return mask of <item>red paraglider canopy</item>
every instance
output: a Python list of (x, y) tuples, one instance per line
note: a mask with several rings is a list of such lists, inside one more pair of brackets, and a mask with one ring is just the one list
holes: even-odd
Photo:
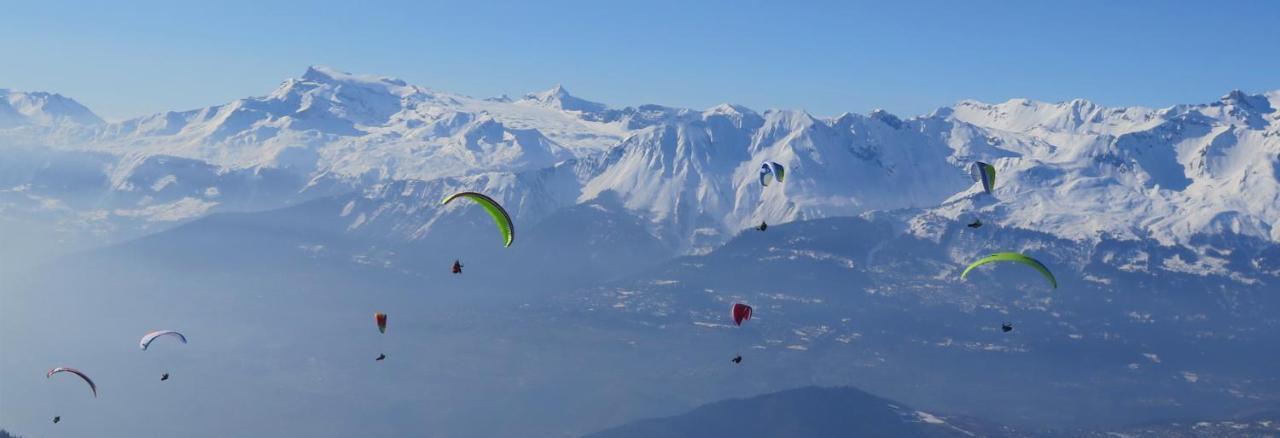
[(732, 308), (731, 313), (733, 319), (736, 325), (740, 326), (745, 321), (751, 318), (753, 311), (752, 307), (748, 305), (740, 303), (735, 303)]
[(380, 333), (385, 333), (386, 329), (387, 321), (387, 315), (383, 313), (375, 313), (375, 319)]

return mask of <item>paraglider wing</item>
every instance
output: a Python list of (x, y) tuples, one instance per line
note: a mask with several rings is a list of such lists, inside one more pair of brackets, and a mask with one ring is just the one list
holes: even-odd
[(387, 321), (387, 315), (383, 313), (375, 313), (375, 319), (380, 333), (385, 333), (386, 329)]
[(971, 176), (975, 182), (981, 182), (984, 190), (988, 195), (993, 192), (996, 181), (996, 172), (994, 167), (987, 163), (981, 162), (974, 162), (970, 168), (970, 172)]
[(1057, 282), (1053, 274), (1039, 261), (1019, 253), (1011, 252), (1002, 252), (993, 254), (978, 260), (969, 265), (961, 274), (961, 279), (966, 279), (969, 272), (979, 266), (995, 262), (1015, 262), (1030, 266), (1042, 274), (1056, 290)]
[(785, 174), (785, 168), (778, 163), (771, 161), (766, 161), (761, 166), (759, 173), (760, 182), (762, 186), (768, 186), (771, 179), (781, 182), (784, 180)]
[(751, 318), (753, 311), (752, 307), (748, 305), (740, 303), (735, 303), (731, 310), (732, 317), (736, 325), (740, 326), (745, 321)]
[(96, 384), (85, 374), (77, 369), (66, 367), (57, 367), (49, 370), (46, 377), (51, 378), (55, 374), (64, 372), (71, 373), (78, 376), (86, 382), (90, 387), (95, 398), (97, 397)]
[(508, 247), (513, 243), (514, 237), (514, 226), (510, 216), (504, 208), (493, 199), (485, 195), (474, 192), (459, 192), (447, 197), (442, 201), (442, 205), (448, 204), (455, 199), (462, 198), (467, 198), (472, 200), (481, 205), (492, 217), (503, 236), (504, 242), (504, 246)]
[(155, 331), (148, 333), (141, 338), (139, 345), (142, 350), (147, 350), (152, 342), (156, 339), (163, 336), (168, 336), (173, 337), (185, 344), (187, 341), (184, 335), (176, 331), (168, 330), (161, 330), (159, 331)]

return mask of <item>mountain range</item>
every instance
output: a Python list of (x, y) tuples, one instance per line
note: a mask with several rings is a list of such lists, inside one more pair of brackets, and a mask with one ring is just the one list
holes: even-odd
[[(562, 208), (613, 196), (675, 254), (705, 253), (761, 221), (775, 223), (905, 209), (959, 219), (978, 215), (991, 224), (1046, 232), (1069, 239), (1147, 239), (1196, 248), (1203, 260), (1192, 263), (1212, 271), (1215, 259), (1196, 238), (1229, 234), (1280, 242), (1280, 114), (1280, 90), (1256, 95), (1233, 91), (1216, 102), (1159, 109), (1104, 107), (1082, 100), (1046, 104), (1017, 98), (997, 105), (966, 101), (906, 120), (883, 111), (820, 118), (801, 111), (756, 111), (729, 103), (701, 111), (652, 105), (614, 109), (570, 95), (562, 86), (519, 98), (478, 99), (416, 86), (394, 78), (353, 75), (317, 65), (265, 95), (194, 110), (167, 112), (108, 124), (75, 101), (57, 94), (4, 91), (0, 134), (4, 219), (37, 225), (59, 241), (116, 242), (214, 212), (269, 210), (325, 196), (358, 192), (388, 221), (386, 203), (403, 202), (411, 191), (389, 192), (386, 187), (419, 186), (449, 178), (451, 188), (481, 189), (512, 206), (519, 223), (537, 223)], [(994, 196), (982, 196), (965, 171), (974, 160), (992, 163), (999, 174)], [(788, 167), (788, 183), (762, 191), (754, 175), (765, 159)], [(402, 220), (421, 221), (438, 209), (427, 201)], [(431, 231), (429, 221), (422, 227), (392, 227), (412, 238)], [(359, 212), (348, 212), (352, 230), (367, 226)]]

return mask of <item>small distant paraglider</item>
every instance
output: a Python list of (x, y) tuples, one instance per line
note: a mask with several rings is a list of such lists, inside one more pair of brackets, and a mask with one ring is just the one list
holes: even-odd
[(772, 179), (780, 183), (784, 181), (785, 177), (785, 169), (781, 164), (771, 161), (766, 161), (761, 166), (759, 173), (759, 180), (761, 185), (767, 187)]
[[(387, 316), (385, 313), (377, 312), (375, 315), (375, 321), (378, 329), (381, 334), (385, 334), (387, 325)], [(380, 353), (378, 357), (374, 361), (383, 361), (386, 357), (385, 353)]]
[[(761, 164), (759, 171), (759, 181), (762, 187), (768, 187), (772, 180), (781, 183), (785, 180), (786, 170), (781, 164), (773, 161), (766, 161)], [(763, 232), (767, 230), (768, 226), (766, 222), (762, 220), (761, 224), (754, 229)]]
[(155, 331), (146, 334), (140, 339), (139, 344), (140, 349), (146, 351), (155, 340), (163, 336), (173, 337), (183, 344), (187, 343), (186, 337), (182, 334), (176, 331), (170, 330), (161, 330)]
[(974, 162), (970, 167), (970, 174), (974, 181), (981, 183), (985, 193), (990, 195), (994, 190), (996, 182), (996, 171), (994, 167), (987, 163), (983, 162)]
[(66, 367), (57, 367), (48, 371), (46, 377), (49, 378), (56, 374), (63, 373), (69, 373), (77, 376), (90, 386), (90, 388), (95, 399), (97, 397), (96, 384), (84, 373), (74, 368)]
[[(751, 306), (741, 303), (735, 303), (731, 308), (731, 316), (736, 326), (741, 326), (743, 322), (751, 319), (753, 312), (753, 310)], [(731, 361), (735, 364), (741, 363), (742, 359), (741, 355), (737, 354)]]
[(967, 227), (975, 229), (979, 228), (983, 226), (983, 224), (980, 219), (975, 218), (974, 222), (967, 224)]
[[(146, 352), (154, 341), (162, 337), (170, 337), (175, 339), (185, 345), (187, 342), (186, 336), (179, 332), (171, 330), (158, 330), (146, 334), (139, 340), (139, 348)], [(170, 376), (166, 369), (162, 374), (160, 381), (167, 381)]]
[[(51, 378), (53, 375), (61, 373), (69, 373), (77, 376), (85, 382), (90, 388), (94, 398), (97, 398), (96, 384), (84, 373), (74, 368), (66, 367), (56, 367), (48, 371), (45, 378)], [(54, 416), (52, 420), (55, 425), (60, 422), (61, 418), (60, 416)]]
[(753, 312), (753, 308), (748, 305), (740, 303), (735, 303), (731, 309), (731, 315), (733, 320), (737, 326), (741, 326), (743, 322), (751, 319)]
[(463, 263), (462, 265), (459, 260), (455, 260), (454, 264), (452, 265), (451, 272), (453, 274), (462, 274)]
[(441, 205), (446, 205), (458, 198), (466, 198), (471, 200), (482, 206), (490, 215), (498, 227), (503, 239), (505, 248), (511, 246), (514, 240), (514, 225), (510, 216), (504, 208), (493, 199), (483, 194), (475, 192), (459, 192), (447, 197), (442, 201)]
[(996, 262), (1015, 262), (1029, 266), (1038, 271), (1051, 284), (1053, 288), (1057, 289), (1057, 281), (1051, 271), (1043, 264), (1037, 260), (1019, 253), (1013, 252), (1003, 252), (993, 254), (978, 260), (969, 265), (961, 274), (961, 279), (967, 279), (967, 274), (972, 270), (983, 265)]

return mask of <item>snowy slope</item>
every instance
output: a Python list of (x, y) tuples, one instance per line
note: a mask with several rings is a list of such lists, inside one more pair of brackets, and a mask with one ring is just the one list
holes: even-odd
[[(956, 190), (955, 180), (933, 176), (960, 173), (947, 159), (947, 145), (916, 132), (898, 130), (877, 119), (851, 115), (824, 121), (802, 112), (772, 111), (760, 114), (738, 106), (722, 105), (703, 112), (674, 111), (668, 121), (639, 131), (615, 150), (603, 172), (587, 183), (581, 199), (589, 199), (609, 191), (619, 194), (629, 208), (648, 213), (663, 235), (686, 244), (685, 249), (700, 252), (715, 247), (740, 230), (764, 221), (776, 223), (811, 218), (854, 215), (871, 210), (936, 205)], [(759, 165), (766, 160), (779, 162), (790, 169), (785, 183), (762, 188), (757, 179)]]
[(1075, 239), (1093, 238), (1101, 234), (1129, 239), (1151, 237), (1169, 244), (1190, 242), (1196, 235), (1230, 233), (1280, 241), (1280, 121), (1280, 92), (1252, 96), (1235, 90), (1214, 104), (1184, 105), (1158, 110), (1135, 108), (1106, 109), (1082, 100), (1053, 104), (1014, 100), (996, 106), (964, 101), (953, 109), (944, 109), (930, 117), (934, 123), (950, 124), (953, 130), (979, 126), (990, 147), (983, 150), (968, 150), (951, 137), (958, 156), (992, 162), (1000, 173), (994, 200), (974, 196), (976, 189), (957, 195), (943, 212), (951, 216), (977, 211), (1004, 225), (1040, 230)]

